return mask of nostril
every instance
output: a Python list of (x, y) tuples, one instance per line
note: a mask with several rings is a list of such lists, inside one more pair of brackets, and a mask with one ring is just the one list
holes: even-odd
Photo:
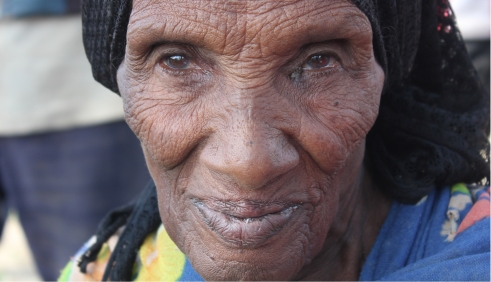
[(278, 138), (273, 139), (257, 140), (250, 140), (232, 143), (228, 142), (220, 146), (212, 145), (205, 147), (200, 156), (200, 161), (218, 178), (224, 178), (237, 184), (240, 188), (250, 190), (260, 189), (290, 171), (298, 165), (299, 161), (299, 155), (295, 148), (290, 144), (285, 144), (285, 140), (277, 140)]

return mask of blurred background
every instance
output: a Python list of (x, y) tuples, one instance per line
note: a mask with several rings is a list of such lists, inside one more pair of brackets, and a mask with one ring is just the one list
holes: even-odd
[(80, 8), (80, 0), (0, 0), (0, 230), (4, 229), (0, 243), (0, 280), (56, 280), (70, 258), (96, 231), (98, 223), (110, 210), (123, 205), (135, 198), (150, 180), (139, 142), (124, 121), (122, 103), (120, 97), (106, 89), (93, 80), (90, 67), (83, 50)]
[[(139, 143), (124, 123), (121, 99), (94, 81), (82, 46), (80, 15), (80, 0), (0, 0), (0, 232), (3, 227), (0, 245), (0, 281), (30, 281), (55, 280), (68, 259), (96, 230), (97, 222), (110, 210), (127, 202), (138, 195), (150, 178), (147, 172)], [(489, 66), (490, 0), (451, 0), (463, 36), (480, 75), (488, 90), (490, 75)]]

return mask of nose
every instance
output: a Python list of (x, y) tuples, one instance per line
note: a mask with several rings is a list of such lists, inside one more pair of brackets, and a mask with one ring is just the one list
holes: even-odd
[(269, 183), (280, 176), (285, 175), (299, 164), (299, 156), (297, 151), (288, 138), (281, 130), (269, 127), (261, 120), (247, 119), (243, 119), (240, 121), (234, 122), (227, 127), (222, 131), (218, 131), (209, 141), (203, 150), (200, 159), (207, 168), (220, 178), (224, 178), (228, 181), (232, 181), (242, 189), (251, 190), (255, 190), (264, 187)]

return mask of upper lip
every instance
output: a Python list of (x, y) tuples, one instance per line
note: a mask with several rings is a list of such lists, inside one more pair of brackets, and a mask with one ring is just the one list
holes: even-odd
[(240, 218), (258, 218), (269, 214), (273, 214), (281, 211), (287, 208), (296, 205), (292, 203), (276, 202), (268, 202), (247, 200), (235, 201), (211, 200), (197, 200), (196, 198), (195, 203), (202, 203), (206, 205), (209, 209), (226, 214), (233, 217)]

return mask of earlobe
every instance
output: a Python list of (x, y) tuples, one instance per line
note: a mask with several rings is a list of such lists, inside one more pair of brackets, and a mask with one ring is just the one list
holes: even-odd
[(385, 89), (389, 86), (385, 85), (387, 84), (387, 77), (381, 65), (375, 60), (375, 66), (376, 80), (375, 80), (378, 85), (381, 85), (380, 90), (381, 91), (381, 95), (384, 95)]

